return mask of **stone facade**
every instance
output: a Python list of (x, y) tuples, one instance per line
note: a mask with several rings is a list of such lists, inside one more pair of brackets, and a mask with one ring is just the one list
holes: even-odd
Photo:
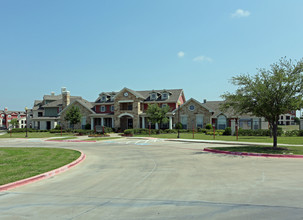
[[(206, 125), (206, 124), (210, 123), (212, 114), (209, 110), (204, 107), (197, 101), (193, 99), (190, 99), (180, 107), (180, 110), (177, 109), (174, 111), (175, 113), (174, 117), (176, 124), (179, 120), (180, 122), (182, 121), (182, 117), (186, 116), (187, 118), (187, 123), (186, 128), (188, 129), (197, 128), (197, 116), (202, 116), (203, 118), (203, 129)], [(178, 117), (180, 114), (180, 120)]]
[[(135, 128), (140, 128), (140, 118), (139, 116), (142, 112), (143, 106), (142, 102), (142, 98), (138, 97), (129, 91), (126, 88), (122, 90), (115, 96), (114, 108), (115, 110), (114, 114), (114, 118), (115, 128), (120, 128), (124, 129), (128, 127), (128, 123), (131, 123), (128, 121), (132, 120), (132, 127)], [(128, 105), (127, 104), (132, 105), (132, 109), (131, 110), (125, 109), (121, 109), (122, 104)]]
[[(70, 104), (65, 110), (61, 112), (60, 117), (60, 125), (61, 125), (63, 129), (69, 128), (69, 122), (64, 119), (69, 109), (73, 106), (75, 106), (79, 108), (81, 113), (82, 117), (86, 117), (86, 123), (84, 124), (90, 124), (91, 120), (89, 115), (93, 113), (90, 111), (85, 107), (78, 102), (76, 100), (75, 102)], [(81, 129), (82, 127), (82, 118), (81, 118), (80, 122), (74, 125), (74, 129)]]

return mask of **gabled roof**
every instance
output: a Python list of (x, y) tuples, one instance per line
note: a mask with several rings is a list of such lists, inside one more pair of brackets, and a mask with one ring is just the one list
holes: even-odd
[[(204, 105), (200, 102), (193, 98), (191, 98), (188, 100), (179, 107), (181, 108), (187, 104), (191, 102), (194, 102), (200, 106), (201, 106), (206, 109), (210, 112), (213, 112), (213, 110), (209, 108), (209, 107)], [(177, 108), (172, 112), (174, 113), (179, 109)]]
[(77, 102), (87, 109), (88, 110), (93, 114), (94, 114), (96, 113), (92, 110), (93, 106), (94, 105), (90, 104), (92, 103), (86, 100), (81, 98), (82, 99), (76, 99), (71, 102), (68, 106), (61, 111), (58, 115), (60, 115), (64, 112), (71, 106), (76, 102)]
[(62, 94), (58, 95), (45, 95), (43, 96), (43, 100), (55, 100), (53, 101), (57, 100), (62, 99)]
[(244, 114), (240, 115), (235, 113), (235, 111), (231, 108), (230, 108), (223, 112), (220, 110), (220, 106), (225, 102), (223, 101), (207, 101), (207, 102), (202, 104), (202, 105), (211, 109), (214, 111), (213, 118), (217, 118), (220, 115), (224, 115), (228, 118), (241, 117), (251, 117), (254, 115), (250, 114)]
[[(42, 106), (43, 108), (52, 107), (61, 107), (62, 105), (62, 99), (62, 98), (55, 101), (49, 103)], [(70, 99), (70, 103), (77, 99), (82, 99), (82, 97), (78, 96), (71, 96)]]
[[(143, 97), (145, 102), (167, 102), (176, 103), (181, 95), (183, 94), (183, 89), (165, 89), (161, 90), (153, 90), (137, 91), (137, 93), (138, 93)], [(157, 97), (159, 98), (155, 100), (151, 100), (150, 98), (150, 94), (153, 93), (153, 92), (161, 94), (166, 92), (170, 93), (170, 95), (168, 99), (162, 100), (161, 97)]]

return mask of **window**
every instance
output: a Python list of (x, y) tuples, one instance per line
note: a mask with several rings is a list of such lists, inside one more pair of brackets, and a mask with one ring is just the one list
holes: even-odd
[(86, 121), (86, 116), (83, 116), (81, 121), (81, 125), (82, 129), (85, 129)]
[(162, 104), (162, 106), (160, 107), (164, 108), (168, 106), (167, 104)]
[(286, 120), (290, 120), (290, 116), (286, 116)]
[(100, 110), (101, 112), (105, 112), (106, 110), (105, 106), (101, 106)]
[(43, 117), (43, 112), (38, 112), (38, 117)]
[(156, 93), (152, 93), (151, 95), (151, 99), (154, 100), (156, 99)]
[(255, 130), (260, 128), (260, 124), (259, 126), (260, 120), (258, 119), (253, 119), (253, 129), (255, 129)]
[(187, 117), (188, 116), (185, 115), (181, 116), (181, 121), (182, 127), (183, 129), (187, 129)]
[(8, 115), (8, 118), (11, 118), (11, 115)]
[(111, 112), (114, 112), (114, 105), (112, 105), (111, 108)]
[(283, 116), (281, 116), (281, 120), (283, 120)]
[(132, 110), (132, 103), (121, 103), (120, 106), (120, 110)]
[(194, 105), (190, 105), (189, 108), (190, 111), (192, 111), (196, 108), (195, 107)]
[(226, 127), (226, 117), (224, 115), (220, 115), (217, 120), (217, 129), (225, 129)]
[(167, 93), (163, 93), (162, 95), (162, 99), (167, 99), (168, 98), (168, 94)]
[(102, 102), (106, 101), (106, 96), (102, 96), (101, 99)]
[(196, 127), (199, 128), (203, 128), (203, 115), (196, 115)]

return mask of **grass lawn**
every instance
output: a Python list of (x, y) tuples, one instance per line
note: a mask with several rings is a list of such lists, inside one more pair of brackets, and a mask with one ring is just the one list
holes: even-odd
[[(56, 137), (60, 137), (62, 133), (58, 133), (42, 132), (28, 132), (28, 138), (41, 138)], [(0, 138), (25, 138), (26, 133), (24, 132), (20, 132), (22, 133), (11, 133), (13, 134), (7, 133), (3, 135), (0, 135)], [(73, 136), (73, 134), (71, 133), (63, 133), (62, 135), (65, 136)]]
[(72, 150), (65, 149), (47, 148), (0, 148), (0, 185), (6, 184), (12, 182), (23, 179), (43, 173), (60, 167), (65, 165), (77, 159), (81, 154), (80, 152)]
[[(250, 142), (271, 143), (273, 142), (272, 138), (263, 136), (239, 136), (238, 139), (239, 142)], [(303, 137), (278, 137), (278, 144), (287, 144), (292, 145), (294, 144), (303, 145)], [(195, 132), (194, 139), (201, 140), (214, 140), (212, 135), (206, 135), (203, 133), (196, 133)], [(177, 134), (160, 134), (158, 135), (151, 135), (151, 137), (177, 139)], [(232, 141), (236, 141), (236, 137), (234, 136), (217, 136), (216, 135), (215, 140)], [(180, 133), (180, 138), (183, 139), (191, 139), (193, 138), (193, 134), (191, 133)], [(148, 137), (148, 135), (134, 135), (137, 137)]]
[(276, 154), (286, 154), (303, 155), (303, 147), (293, 146), (282, 147), (275, 150), (271, 147), (265, 146), (246, 146), (242, 147), (211, 147), (210, 149), (220, 150), (234, 152), (238, 152), (257, 153)]
[(99, 141), (113, 139), (118, 139), (122, 137), (91, 137), (93, 138), (84, 139), (86, 140)]

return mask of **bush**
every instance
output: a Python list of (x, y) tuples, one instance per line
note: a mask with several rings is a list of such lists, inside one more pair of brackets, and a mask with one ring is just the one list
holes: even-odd
[(134, 134), (134, 129), (126, 129), (125, 131), (124, 129), (124, 134)]
[(213, 126), (210, 124), (206, 124), (205, 128), (209, 130), (209, 129), (213, 129)]
[(182, 129), (183, 127), (182, 123), (180, 122), (179, 122), (175, 125), (175, 129)]
[(85, 127), (86, 130), (91, 130), (91, 124), (86, 124)]
[(61, 127), (58, 123), (54, 129), (57, 130), (61, 130)]
[[(245, 129), (239, 128), (238, 133), (239, 136), (270, 136), (271, 134), (271, 130), (267, 129), (258, 129), (254, 130), (250, 129)], [(282, 129), (280, 128), (278, 128), (277, 133), (278, 136), (281, 136), (283, 133)]]
[(223, 135), (231, 135), (232, 131), (231, 133), (231, 128), (230, 127), (226, 127), (223, 133)]

